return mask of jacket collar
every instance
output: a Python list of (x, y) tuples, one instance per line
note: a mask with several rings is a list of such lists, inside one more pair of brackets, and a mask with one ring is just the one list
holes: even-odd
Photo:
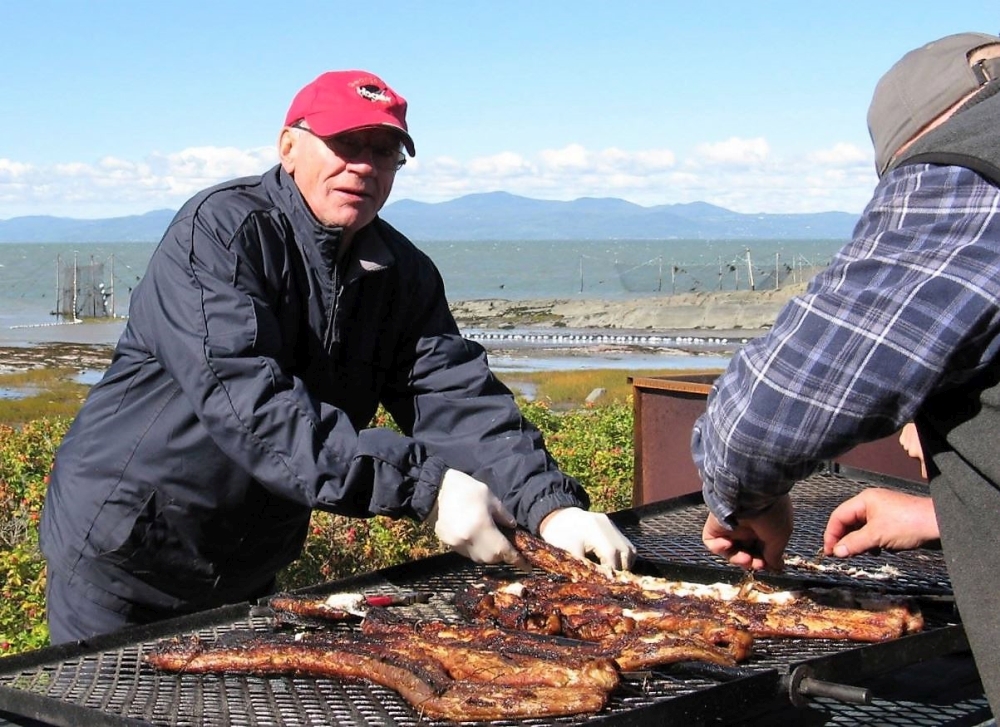
[[(313, 247), (319, 254), (325, 266), (331, 269), (336, 265), (338, 252), (344, 228), (324, 225), (315, 218), (290, 175), (279, 164), (266, 177), (273, 196), (291, 225), (296, 240), (301, 247)], [(386, 269), (395, 263), (395, 257), (384, 237), (384, 224), (377, 216), (374, 221), (357, 232), (344, 263), (345, 267), (344, 283), (348, 283), (370, 273)]]

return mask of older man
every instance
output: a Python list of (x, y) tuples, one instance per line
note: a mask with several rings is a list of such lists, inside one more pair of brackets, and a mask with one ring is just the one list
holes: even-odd
[(914, 419), (927, 462), (934, 507), (922, 498), (894, 499), (883, 491), (871, 491), (837, 510), (826, 531), (825, 551), (846, 556), (869, 544), (911, 548), (936, 537), (935, 514), (961, 613), (993, 711), (1000, 709), (1000, 661), (995, 658), (1000, 616), (993, 604), (1000, 589), (1000, 573), (991, 558), (1000, 549), (1000, 265), (1000, 37), (965, 32), (932, 42), (905, 55), (877, 84), (868, 118), (880, 181), (848, 245), (779, 316), (770, 334), (745, 346), (719, 381), (693, 434), (693, 450), (710, 513), (702, 536), (709, 550), (747, 568), (780, 568), (793, 522), (788, 490), (822, 462), (862, 442), (884, 437)]
[[(578, 483), (558, 470), (535, 427), (521, 417), (509, 390), (492, 375), (483, 348), (462, 338), (451, 315), (438, 270), (420, 250), (378, 217), (398, 171), (415, 149), (406, 124), (406, 101), (371, 72), (326, 72), (302, 89), (291, 103), (278, 139), (280, 164), (261, 176), (235, 180), (204, 191), (183, 205), (161, 241), (132, 297), (129, 320), (106, 376), (93, 389), (57, 453), (40, 533), (48, 568), (48, 619), (53, 643), (265, 595), (273, 588), (276, 573), (299, 554), (313, 508), (359, 517), (378, 515), (432, 520), (442, 542), (478, 562), (518, 564), (520, 556), (497, 526), (518, 524), (583, 558), (589, 552), (611, 567), (628, 567), (635, 551), (605, 515), (586, 511), (588, 497)], [(367, 427), (381, 402), (407, 435)]]

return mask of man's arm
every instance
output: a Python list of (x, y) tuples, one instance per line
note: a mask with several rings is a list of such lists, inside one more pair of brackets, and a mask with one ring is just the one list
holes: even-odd
[(143, 294), (134, 298), (132, 316), (147, 348), (177, 383), (202, 426), (232, 463), (272, 492), (311, 507), (321, 507), (350, 516), (384, 515), (426, 517), (432, 506), (446, 466), (411, 439), (386, 430), (356, 431), (346, 412), (316, 399), (299, 379), (282, 368), (284, 332), (272, 304), (267, 275), (254, 268), (255, 231), (240, 230), (233, 239), (220, 239), (228, 233), (215, 230), (215, 221), (194, 214), (175, 221), (151, 261), (141, 285)]
[[(412, 277), (413, 290), (409, 294), (409, 341), (402, 346), (400, 361), (383, 400), (398, 424), (433, 455), (447, 462), (449, 467), (471, 476), (464, 484), (475, 491), (481, 483), (503, 504), (502, 512), (512, 515), (516, 523), (580, 557), (591, 553), (611, 568), (628, 567), (634, 558), (635, 549), (603, 513), (588, 512), (589, 498), (581, 484), (561, 471), (547, 450), (541, 432), (521, 414), (512, 393), (490, 370), (484, 348), (462, 337), (448, 307), (439, 273), (429, 260), (422, 256), (407, 266), (421, 273)], [(459, 531), (455, 523), (444, 520), (447, 501), (464, 495), (460, 489), (443, 485), (439, 499), (438, 535), (458, 535), (461, 549), (479, 550), (479, 544), (471, 541), (468, 523)], [(498, 540), (487, 531), (488, 549), (496, 550)], [(501, 514), (492, 519), (507, 525)], [(499, 513), (491, 504), (487, 509)]]
[(852, 239), (830, 265), (781, 311), (770, 334), (746, 344), (710, 393), (706, 412), (695, 425), (692, 444), (707, 504), (719, 521), (732, 528), (739, 517), (750, 517), (766, 509), (820, 463), (860, 443), (888, 435), (912, 417), (928, 394), (969, 378), (988, 364), (1000, 347), (1000, 218), (1000, 191), (971, 171), (956, 167), (917, 165), (898, 169), (883, 178)]

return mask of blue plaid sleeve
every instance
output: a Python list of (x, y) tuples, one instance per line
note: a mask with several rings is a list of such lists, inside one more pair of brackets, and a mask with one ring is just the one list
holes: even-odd
[(692, 453), (702, 478), (705, 503), (722, 522), (761, 511), (824, 462), (860, 443), (889, 435), (913, 417), (925, 398), (967, 381), (996, 358), (1000, 337), (1000, 189), (975, 173), (962, 167), (917, 165), (899, 168), (882, 179), (848, 243), (806, 289), (785, 306), (769, 333), (744, 345), (709, 394), (706, 413), (699, 418), (692, 434)]

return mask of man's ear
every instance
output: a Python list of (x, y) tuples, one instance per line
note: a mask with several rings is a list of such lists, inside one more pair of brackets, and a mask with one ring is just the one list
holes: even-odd
[(289, 127), (285, 126), (280, 132), (278, 142), (278, 152), (281, 165), (288, 174), (293, 174), (295, 167), (295, 160), (298, 142), (298, 134)]

